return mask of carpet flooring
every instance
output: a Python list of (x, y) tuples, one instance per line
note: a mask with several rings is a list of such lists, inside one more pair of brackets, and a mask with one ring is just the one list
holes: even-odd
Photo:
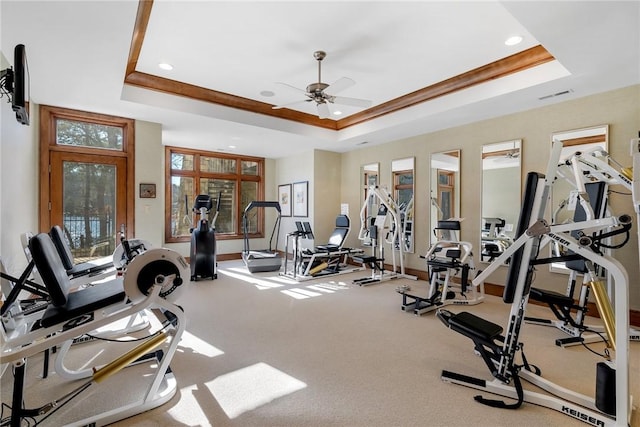
[[(304, 427), (357, 426), (580, 426), (587, 425), (553, 410), (525, 403), (517, 410), (494, 409), (475, 402), (473, 396), (499, 397), (441, 381), (440, 376), (443, 369), (489, 380), (491, 376), (481, 358), (474, 354), (471, 340), (446, 328), (431, 311), (419, 317), (401, 310), (402, 297), (395, 288), (406, 284), (417, 292), (426, 292), (427, 282), (398, 279), (363, 287), (351, 283), (368, 272), (357, 272), (299, 283), (274, 273), (249, 274), (241, 261), (219, 262), (218, 279), (187, 283), (178, 302), (188, 315), (187, 331), (170, 366), (178, 381), (178, 393), (165, 405), (113, 424), (117, 426), (299, 426)], [(603, 359), (580, 345), (563, 349), (554, 345), (555, 339), (566, 335), (554, 328), (524, 323), (520, 336), (529, 362), (539, 367), (544, 378), (590, 396), (595, 389), (595, 364)], [(154, 367), (139, 364), (90, 389), (42, 424), (59, 426), (134, 398)], [(46, 401), (74, 386), (62, 382), (53, 371), (48, 379), (41, 379), (42, 362), (35, 356), (29, 363), (26, 403)], [(473, 306), (448, 306), (449, 311), (467, 311), (506, 327), (509, 308), (499, 297), (487, 296), (483, 303)], [(90, 364), (105, 359), (120, 345), (92, 342), (74, 346), (71, 359)], [(640, 396), (640, 343), (631, 343), (629, 363), (632, 395)], [(2, 378), (2, 401), (9, 404), (12, 378), (9, 371)], [(528, 316), (553, 318), (549, 308), (529, 305)], [(603, 352), (603, 343), (589, 345), (595, 352)], [(635, 413), (631, 425), (640, 427), (639, 416)], [(598, 319), (589, 319), (589, 323), (598, 324)], [(525, 382), (525, 388), (536, 389)]]

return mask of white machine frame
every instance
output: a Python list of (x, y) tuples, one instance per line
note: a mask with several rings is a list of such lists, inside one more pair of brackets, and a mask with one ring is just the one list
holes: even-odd
[[(361, 266), (349, 265), (349, 257), (362, 254), (363, 250), (359, 248), (348, 248), (343, 246), (351, 230), (351, 219), (346, 215), (339, 215), (339, 217), (346, 217), (349, 225), (338, 228), (346, 229), (346, 234), (338, 246), (328, 247), (335, 244), (330, 241), (327, 245), (316, 246), (312, 249), (304, 249), (300, 243), (300, 238), (307, 239), (314, 239), (310, 224), (306, 222), (296, 221), (302, 229), (293, 232), (287, 233), (286, 238), (284, 266), (280, 275), (288, 277), (300, 282), (359, 271), (365, 268)], [(291, 248), (293, 255), (291, 263), (289, 259), (289, 242), (291, 242)]]
[[(379, 262), (384, 263), (384, 244), (391, 244), (392, 264), (392, 270), (381, 269), (378, 274), (373, 268), (371, 277), (353, 280), (355, 284), (364, 285), (368, 285), (392, 279), (401, 278), (405, 278), (413, 280), (417, 280), (416, 276), (406, 274), (404, 264), (405, 252), (403, 244), (398, 244), (396, 248), (395, 242), (399, 242), (401, 232), (403, 232), (400, 216), (400, 209), (389, 191), (384, 187), (374, 185), (369, 187), (368, 192), (368, 198), (375, 197), (379, 202), (379, 206), (383, 206), (387, 209), (384, 216), (378, 215), (374, 225), (377, 229), (377, 243), (380, 253), (369, 257), (364, 257), (354, 258), (354, 262), (360, 260), (365, 264), (373, 262)], [(358, 235), (358, 239), (366, 242), (368, 233), (367, 214), (368, 200), (365, 200), (360, 212), (360, 221), (361, 225)], [(375, 246), (373, 249), (375, 254), (376, 249)], [(370, 260), (375, 257), (375, 261)]]
[[(418, 296), (403, 287), (396, 290), (403, 295), (402, 310), (419, 315), (430, 312), (448, 305), (475, 305), (481, 303), (484, 299), (484, 282), (475, 287), (469, 283), (462, 283), (463, 280), (467, 279), (466, 275), (475, 269), (473, 254), (473, 245), (469, 242), (456, 240), (439, 240), (433, 244), (422, 258), (426, 259), (427, 264), (430, 274), (429, 279), (430, 283), (428, 293), (425, 297)], [(450, 238), (455, 236), (460, 227), (460, 220), (444, 222), (453, 222), (456, 229), (436, 229), (445, 231), (444, 235)], [(451, 280), (461, 272), (463, 272), (462, 276), (458, 277), (460, 284)], [(456, 257), (450, 257), (451, 249), (456, 253)]]
[[(574, 189), (568, 200), (563, 200), (554, 213), (553, 218), (557, 215), (558, 211), (568, 205), (574, 210), (576, 202), (580, 204), (586, 214), (587, 219), (592, 219), (596, 217), (587, 196), (586, 183), (596, 181), (605, 182), (608, 186), (615, 185), (621, 185), (632, 192), (633, 202), (637, 220), (635, 224), (640, 224), (640, 194), (638, 190), (640, 185), (640, 139), (633, 139), (631, 143), (631, 153), (634, 169), (624, 168), (603, 149), (599, 147), (586, 152), (577, 152), (570, 156), (563, 164), (559, 164), (555, 174), (572, 185)], [(567, 339), (558, 339), (556, 342), (558, 346), (566, 347), (583, 343), (589, 343), (601, 340), (601, 334), (606, 334), (605, 328), (598, 325), (584, 325), (580, 327), (576, 327), (561, 320), (527, 319), (528, 323), (555, 327), (572, 337)], [(585, 275), (580, 294), (579, 304), (586, 305), (588, 298), (587, 282), (595, 279), (595, 274), (591, 271)], [(631, 341), (640, 341), (640, 331), (630, 326), (628, 336)], [(609, 296), (611, 300), (615, 300), (615, 291), (609, 286)], [(583, 313), (577, 313), (578, 324), (582, 321)], [(573, 280), (577, 274), (572, 272), (569, 281)], [(585, 330), (596, 332), (589, 334), (583, 334)], [(554, 246), (564, 246), (556, 241)], [(640, 238), (640, 226), (638, 226), (638, 235)], [(608, 282), (612, 281), (609, 275)], [(614, 167), (610, 161), (619, 168)], [(568, 286), (567, 297), (569, 292)]]
[[(63, 351), (56, 356), (62, 360), (68, 352), (68, 345), (77, 337), (121, 320), (134, 317), (141, 312), (148, 310), (156, 316), (159, 323), (167, 325), (168, 320), (172, 327), (166, 332), (158, 331), (140, 345), (101, 368), (66, 372), (71, 379), (90, 378), (76, 390), (80, 392), (91, 385), (99, 383), (105, 378), (116, 373), (150, 351), (165, 343), (164, 353), (161, 360), (157, 360), (156, 374), (142, 397), (117, 408), (68, 424), (72, 426), (95, 425), (105, 425), (138, 414), (166, 403), (177, 392), (177, 382), (169, 367), (181, 337), (186, 327), (186, 317), (182, 309), (163, 296), (171, 290), (177, 289), (178, 283), (175, 273), (167, 276), (160, 274), (156, 275), (153, 284), (145, 283), (142, 290), (139, 275), (143, 269), (158, 261), (172, 263), (180, 272), (181, 282), (189, 277), (189, 266), (181, 255), (169, 249), (158, 248), (149, 250), (136, 256), (130, 263), (124, 273), (115, 280), (121, 281), (127, 297), (122, 301), (88, 313), (92, 318), (84, 323), (72, 324), (68, 321), (37, 329), (27, 331), (17, 328), (20, 332), (7, 336), (2, 328), (2, 347), (0, 353), (0, 364), (4, 366), (11, 364), (14, 369), (16, 380), (21, 382), (20, 376), (24, 374), (28, 358), (54, 347), (63, 346)], [(55, 409), (63, 401), (70, 400), (70, 393), (57, 400), (53, 401), (35, 410), (36, 414), (23, 415), (34, 410), (13, 410), (12, 426), (20, 425), (21, 416), (41, 416)], [(23, 406), (25, 398), (15, 391), (13, 405)], [(169, 321), (165, 315), (167, 311), (175, 317)]]
[[(480, 285), (505, 261), (513, 256), (520, 249), (524, 255), (517, 274), (517, 285), (513, 291), (511, 307), (506, 335), (502, 340), (499, 360), (494, 360), (493, 381), (487, 381), (443, 370), (442, 380), (532, 403), (556, 410), (566, 415), (595, 426), (611, 426), (626, 427), (631, 419), (632, 401), (629, 391), (629, 340), (627, 334), (629, 327), (628, 286), (629, 282), (627, 273), (621, 263), (607, 255), (601, 255), (575, 240), (569, 233), (574, 230), (601, 229), (628, 223), (631, 218), (627, 215), (560, 225), (549, 225), (543, 218), (550, 189), (554, 180), (562, 143), (554, 141), (551, 158), (542, 188), (538, 187), (532, 206), (528, 229), (508, 249), (473, 280), (474, 285)], [(583, 395), (542, 378), (539, 373), (528, 369), (521, 369), (514, 365), (514, 354), (522, 349), (522, 344), (519, 340), (519, 331), (526, 309), (531, 270), (531, 261), (544, 241), (556, 241), (588, 260), (606, 269), (611, 275), (615, 286), (614, 323), (617, 339), (614, 356), (608, 364), (615, 369), (615, 415), (606, 414), (597, 408), (593, 397)], [(510, 385), (511, 380), (519, 384), (519, 376), (552, 395), (544, 394)]]

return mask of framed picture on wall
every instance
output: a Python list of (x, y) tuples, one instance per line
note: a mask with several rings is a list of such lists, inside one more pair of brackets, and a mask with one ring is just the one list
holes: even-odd
[(140, 183), (140, 184), (139, 192), (140, 198), (156, 198), (156, 185), (152, 183)]
[(299, 182), (293, 183), (293, 216), (298, 217), (308, 217), (308, 181)]
[(281, 216), (285, 217), (289, 217), (292, 215), (291, 200), (291, 184), (278, 185), (278, 201), (280, 205), (281, 211)]

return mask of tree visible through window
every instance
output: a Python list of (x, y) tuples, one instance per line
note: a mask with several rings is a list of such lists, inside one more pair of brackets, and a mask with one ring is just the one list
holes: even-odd
[(62, 119), (56, 120), (56, 142), (58, 145), (79, 146), (123, 151), (123, 131), (122, 127)]
[[(186, 241), (190, 239), (190, 230), (199, 218), (193, 214), (192, 210), (195, 197), (201, 194), (208, 194), (215, 202), (220, 196), (220, 209), (215, 225), (217, 235), (222, 239), (237, 238), (243, 236), (242, 223), (242, 212), (249, 202), (263, 199), (264, 189), (263, 175), (264, 159), (260, 158), (232, 155), (171, 147), (167, 147), (165, 153), (167, 161), (167, 195), (166, 242)], [(250, 233), (257, 236), (262, 234), (262, 220), (255, 216), (250, 219)], [(215, 211), (215, 203), (208, 220), (212, 221)]]

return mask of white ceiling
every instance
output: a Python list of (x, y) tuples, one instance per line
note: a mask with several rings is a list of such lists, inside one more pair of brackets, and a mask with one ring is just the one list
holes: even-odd
[[(32, 100), (36, 103), (110, 114), (163, 124), (163, 144), (224, 151), (275, 158), (316, 149), (344, 152), (358, 148), (360, 143), (377, 144), (640, 83), (640, 1), (495, 2), (377, 1), (284, 1), (155, 1), (135, 70), (275, 105), (299, 100), (301, 95), (275, 84), (279, 81), (302, 89), (317, 81), (317, 63), (312, 54), (318, 49), (328, 52), (322, 64), (322, 81), (330, 84), (344, 75), (356, 81), (356, 85), (341, 92), (341, 96), (370, 99), (374, 106), (540, 44), (557, 60), (337, 131), (125, 85), (124, 80), (138, 6), (138, 1), (0, 1), (2, 53), (12, 65), (13, 47), (20, 42), (26, 45), (30, 71)], [(509, 47), (502, 42), (514, 33), (525, 37), (520, 45)], [(172, 63), (173, 71), (159, 70), (158, 62)], [(300, 111), (315, 114), (315, 107), (308, 102)], [(569, 94), (540, 100), (541, 97), (568, 90)], [(357, 113), (358, 108), (339, 108), (347, 115)], [(276, 93), (271, 98), (261, 95), (262, 90)]]

